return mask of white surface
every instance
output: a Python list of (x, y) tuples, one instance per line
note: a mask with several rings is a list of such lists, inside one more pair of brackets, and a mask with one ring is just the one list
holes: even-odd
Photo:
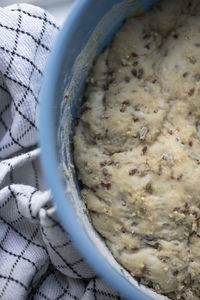
[(58, 25), (61, 26), (66, 18), (68, 16), (75, 1), (76, 0), (66, 0), (59, 3), (55, 1), (53, 1), (54, 3), (48, 5), (47, 2), (43, 3), (43, 5), (39, 5), (46, 9), (54, 16), (57, 21)]
[(0, 3), (1, 6), (4, 7), (11, 4), (17, 3), (24, 2), (36, 5), (46, 9), (48, 11), (54, 16), (59, 26), (61, 26), (66, 18), (68, 16), (75, 1), (76, 0), (24, 0), (26, 1), (18, 0), (1, 0)]

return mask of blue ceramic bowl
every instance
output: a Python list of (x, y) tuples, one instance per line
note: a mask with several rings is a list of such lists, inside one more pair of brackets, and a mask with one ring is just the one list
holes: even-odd
[(157, 0), (103, 0), (99, 1), (95, 0), (78, 0), (74, 6), (73, 10), (68, 18), (59, 34), (49, 60), (40, 96), (40, 132), (39, 137), (42, 150), (41, 160), (45, 177), (53, 195), (53, 199), (57, 208), (58, 214), (63, 226), (70, 235), (76, 246), (81, 253), (96, 272), (101, 276), (118, 292), (123, 296), (129, 299), (139, 300), (160, 299), (165, 299), (164, 297), (158, 296), (150, 290), (138, 284), (114, 259), (102, 241), (95, 232), (88, 220), (86, 210), (80, 199), (80, 189), (73, 166), (72, 151), (72, 139), (77, 110), (80, 106), (81, 102), (81, 95), (84, 89), (86, 76), (93, 60), (100, 51), (105, 47), (122, 23), (124, 18), (131, 12), (146, 11)]

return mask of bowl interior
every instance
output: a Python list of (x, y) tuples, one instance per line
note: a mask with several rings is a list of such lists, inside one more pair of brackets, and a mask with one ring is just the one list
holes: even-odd
[(85, 81), (93, 61), (98, 54), (108, 43), (117, 29), (121, 26), (125, 17), (130, 13), (136, 14), (148, 10), (151, 5), (159, 1), (155, 0), (123, 0), (103, 0), (99, 1), (87, 0), (79, 0), (76, 4), (69, 18), (68, 18), (61, 31), (56, 42), (50, 58), (40, 96), (41, 103), (40, 112), (40, 140), (42, 151), (42, 164), (47, 182), (52, 191), (54, 201), (61, 221), (64, 227), (69, 234), (79, 250), (93, 268), (113, 286), (120, 293), (130, 299), (146, 300), (149, 299), (167, 299), (167, 298), (156, 294), (150, 289), (138, 284), (123, 267), (116, 262), (100, 237), (94, 230), (89, 220), (86, 208), (80, 197), (80, 185), (77, 179), (76, 173), (73, 162), (73, 150), (72, 143), (74, 127), (76, 123), (76, 117), (82, 101), (81, 96), (85, 87)]

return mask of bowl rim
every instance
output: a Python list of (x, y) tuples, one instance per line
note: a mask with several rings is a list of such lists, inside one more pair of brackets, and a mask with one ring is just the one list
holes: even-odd
[(41, 153), (40, 158), (42, 170), (48, 187), (51, 189), (53, 201), (56, 206), (56, 209), (60, 220), (64, 228), (69, 234), (76, 247), (80, 253), (94, 270), (103, 278), (119, 293), (123, 296), (129, 299), (146, 300), (154, 299), (153, 298), (144, 294), (138, 287), (133, 285), (129, 282), (113, 269), (100, 253), (97, 252), (93, 244), (79, 224), (79, 223), (75, 221), (76, 218), (70, 203), (66, 199), (60, 177), (58, 168), (54, 132), (54, 128), (52, 120), (53, 116), (53, 105), (55, 98), (59, 75), (66, 50), (69, 46), (69, 43), (71, 38), (72, 26), (77, 26), (77, 20), (81, 20), (87, 11), (89, 6), (95, 0), (77, 0), (74, 5), (69, 15), (57, 37), (52, 50), (48, 59), (47, 65), (45, 69), (42, 85), (39, 97), (39, 144), (41, 148)]

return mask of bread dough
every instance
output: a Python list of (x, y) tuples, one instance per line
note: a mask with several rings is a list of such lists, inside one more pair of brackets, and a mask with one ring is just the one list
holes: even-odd
[(177, 0), (163, 2), (144, 15), (137, 17), (129, 17), (106, 49), (95, 62), (88, 80), (88, 86), (85, 93), (86, 100), (82, 106), (74, 138), (74, 158), (78, 171), (79, 177), (83, 184), (82, 196), (88, 208), (92, 222), (95, 228), (104, 238), (114, 257), (140, 282), (173, 299), (183, 299), (192, 300), (200, 299), (200, 38), (200, 1)]

